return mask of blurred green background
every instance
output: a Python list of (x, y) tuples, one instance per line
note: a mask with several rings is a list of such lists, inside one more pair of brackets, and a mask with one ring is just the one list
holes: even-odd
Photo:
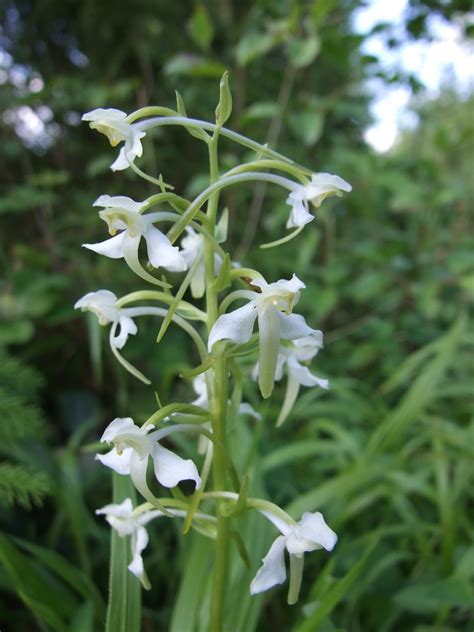
[[(71, 307), (82, 294), (104, 287), (120, 295), (143, 286), (125, 265), (79, 248), (82, 243), (105, 239), (105, 227), (90, 204), (101, 194), (123, 194), (141, 201), (155, 190), (132, 173), (108, 170), (116, 154), (104, 138), (79, 124), (82, 113), (97, 107), (113, 107), (128, 111), (151, 104), (174, 107), (174, 89), (180, 90), (190, 116), (212, 120), (221, 73), (229, 68), (235, 108), (228, 126), (275, 148), (313, 170), (339, 174), (353, 185), (352, 194), (325, 202), (314, 222), (293, 242), (265, 252), (257, 245), (281, 237), (288, 212), (283, 193), (274, 186), (233, 188), (222, 197), (232, 216), (228, 249), (236, 259), (261, 270), (270, 281), (297, 274), (307, 283), (299, 304), (309, 323), (325, 332), (325, 347), (314, 364), (314, 373), (331, 378), (330, 392), (303, 389), (290, 420), (278, 431), (273, 427), (285, 388), (280, 384), (270, 402), (261, 403), (253, 383), (245, 388), (245, 398), (263, 412), (264, 422), (234, 431), (241, 474), (251, 468), (257, 489), (294, 513), (321, 510), (341, 538), (331, 557), (316, 553), (307, 558), (302, 596), (297, 607), (285, 606), (285, 587), (250, 601), (247, 588), (252, 575), (236, 554), (230, 632), (259, 630), (448, 632), (473, 628), (474, 529), (467, 512), (473, 507), (472, 336), (468, 318), (474, 285), (472, 244), (474, 97), (458, 93), (449, 80), (438, 96), (429, 96), (417, 74), (385, 67), (382, 59), (365, 51), (366, 39), (378, 34), (393, 52), (408, 41), (429, 41), (432, 18), (457, 27), (465, 41), (473, 34), (470, 2), (434, 0), (409, 1), (398, 31), (382, 21), (364, 35), (354, 32), (353, 15), (365, 3), (354, 0), (205, 0), (201, 1), (139, 0), (118, 5), (110, 0), (4, 0), (0, 44), (0, 99), (2, 114), (0, 161), (0, 625), (3, 630), (102, 630), (107, 592), (109, 530), (92, 512), (111, 500), (111, 474), (94, 461), (97, 438), (113, 416), (131, 416), (142, 421), (155, 410), (154, 392), (125, 373), (109, 354), (106, 331)], [(154, 589), (143, 597), (142, 630), (205, 631), (201, 599), (190, 599), (189, 587), (208, 572), (209, 550), (179, 533), (179, 525), (165, 523), (153, 529), (145, 560)], [(155, 352), (150, 346), (160, 323), (143, 319), (139, 335), (128, 343), (124, 355), (150, 376), (163, 402), (195, 398), (191, 386), (177, 376), (196, 362), (181, 334), (171, 329)], [(169, 181), (180, 195), (193, 196), (207, 184), (206, 148), (184, 130), (167, 128), (147, 135), (142, 168)], [(410, 87), (418, 124), (402, 132), (391, 151), (379, 155), (364, 141), (364, 130), (371, 124), (369, 79), (381, 85)], [(253, 574), (273, 533), (260, 520), (244, 525), (259, 548), (251, 559)], [(220, 162), (224, 169), (253, 156), (223, 139)], [(187, 559), (190, 565), (183, 584), (179, 578)]]

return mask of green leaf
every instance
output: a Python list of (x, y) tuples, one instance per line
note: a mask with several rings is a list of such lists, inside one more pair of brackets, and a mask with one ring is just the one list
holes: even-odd
[(225, 289), (231, 285), (231, 276), (232, 264), (230, 256), (227, 252), (226, 255), (222, 263), (221, 268), (217, 277), (214, 283), (216, 291), (221, 291)]
[[(210, 137), (204, 130), (198, 127), (192, 126), (194, 125), (190, 125), (185, 127), (185, 128), (192, 136), (204, 141), (207, 142), (209, 141)], [(178, 91), (175, 91), (177, 103), (177, 110), (180, 115), (187, 118), (187, 115), (183, 99), (181, 95)], [(186, 205), (180, 209), (185, 211)]]
[(319, 37), (315, 34), (314, 34), (304, 39), (293, 39), (288, 45), (288, 53), (289, 59), (292, 65), (297, 68), (302, 68), (308, 66), (315, 60), (321, 49), (321, 42)]
[(232, 96), (229, 85), (229, 75), (228, 71), (225, 71), (220, 82), (220, 98), (215, 112), (216, 120), (216, 124), (220, 127), (228, 120), (232, 112)]
[(71, 613), (75, 610), (77, 602), (72, 593), (61, 583), (42, 567), (20, 552), (6, 535), (0, 533), (0, 561), (9, 579), (10, 586), (38, 620), (47, 624), (57, 632), (68, 632), (69, 628), (67, 621)]
[(405, 610), (420, 613), (436, 613), (441, 611), (445, 607), (465, 607), (470, 608), (474, 600), (474, 595), (471, 587), (468, 581), (464, 579), (453, 577), (436, 581), (425, 581), (422, 583), (410, 585), (404, 588), (394, 596), (394, 600), (397, 605)]
[(244, 35), (238, 44), (235, 51), (236, 58), (238, 66), (245, 66), (257, 58), (263, 55), (276, 45), (279, 40), (274, 34), (253, 31)]
[(214, 34), (214, 28), (209, 16), (203, 4), (202, 3), (198, 3), (188, 24), (188, 31), (192, 40), (201, 48), (206, 52), (210, 47)]
[[(129, 571), (127, 567), (131, 560), (130, 537), (120, 537), (115, 529), (111, 529), (111, 553), (110, 564), (109, 597), (106, 626), (106, 632), (139, 632), (141, 616), (141, 588), (139, 580)], [(121, 503), (127, 497), (131, 498), (134, 505), (136, 493), (129, 477), (122, 476), (113, 472), (113, 503)]]
[(294, 628), (294, 632), (316, 632), (326, 621), (328, 617), (337, 605), (346, 595), (349, 591), (351, 587), (364, 570), (369, 557), (378, 541), (374, 540), (369, 546), (362, 557), (350, 570), (343, 578), (339, 579), (326, 591), (322, 595), (317, 595), (318, 599), (316, 606), (316, 610), (301, 624)]

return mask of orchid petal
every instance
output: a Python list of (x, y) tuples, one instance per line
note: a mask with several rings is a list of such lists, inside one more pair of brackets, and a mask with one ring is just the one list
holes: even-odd
[(128, 161), (126, 154), (125, 149), (126, 148), (122, 147), (119, 152), (117, 159), (113, 162), (110, 168), (113, 171), (119, 171), (127, 169), (132, 161)]
[(119, 474), (124, 475), (130, 475), (130, 465), (133, 449), (131, 448), (126, 448), (119, 454), (115, 447), (105, 454), (97, 454), (96, 459), (100, 461), (104, 465), (110, 468)]
[(156, 268), (162, 267), (174, 272), (180, 272), (186, 270), (187, 266), (185, 261), (179, 251), (179, 248), (172, 246), (170, 241), (163, 233), (153, 226), (149, 225), (144, 235), (146, 241), (148, 257), (152, 265)]
[(337, 535), (326, 523), (323, 516), (320, 512), (310, 513), (307, 512), (303, 514), (302, 518), (299, 524), (299, 533), (302, 538), (316, 543), (326, 550), (331, 551), (337, 543)]
[(309, 223), (315, 219), (315, 218), (307, 209), (302, 201), (295, 201), (291, 199), (291, 193), (286, 203), (292, 206), (292, 209), (286, 225), (287, 228), (292, 228), (301, 227)]
[(114, 346), (119, 349), (122, 349), (128, 339), (128, 335), (135, 335), (138, 330), (136, 325), (132, 318), (124, 315), (121, 315), (119, 319), (120, 331), (119, 335), (114, 335), (111, 339)]
[(183, 459), (171, 451), (155, 443), (152, 456), (155, 474), (158, 481), (164, 486), (170, 488), (175, 487), (181, 480), (194, 480), (196, 484), (196, 489), (200, 489), (201, 481), (197, 468), (193, 461), (189, 459)]
[(293, 314), (287, 315), (282, 312), (279, 312), (281, 333), (281, 338), (288, 340), (293, 340), (312, 334), (315, 330), (308, 326), (303, 316), (298, 314)]
[(82, 246), (99, 254), (105, 255), (105, 256), (116, 259), (124, 257), (124, 243), (125, 231), (115, 236), (102, 242), (95, 244), (82, 244)]
[(144, 206), (144, 202), (137, 202), (127, 196), (118, 196), (102, 195), (97, 198), (93, 204), (93, 206), (97, 206), (107, 208), (112, 208), (123, 209), (135, 213), (139, 213), (143, 206)]
[(302, 385), (307, 387), (318, 386), (325, 389), (329, 389), (329, 381), (326, 379), (320, 378), (312, 374), (307, 367), (301, 365), (293, 356), (288, 359), (288, 368), (289, 374), (293, 375), (296, 380)]
[(210, 352), (214, 344), (220, 340), (230, 340), (235, 343), (242, 344), (248, 342), (252, 334), (254, 323), (257, 317), (257, 310), (254, 304), (251, 302), (231, 312), (220, 316), (210, 331), (209, 336), (208, 348)]
[(273, 543), (269, 551), (263, 560), (263, 564), (259, 569), (250, 586), (250, 592), (252, 595), (266, 591), (276, 585), (284, 582), (286, 578), (286, 573), (284, 557), (285, 543), (285, 536), (279, 536)]
[(237, 412), (241, 415), (248, 415), (255, 418), (256, 420), (260, 420), (261, 416), (250, 404), (246, 402), (242, 402), (239, 407)]
[(148, 535), (146, 529), (140, 525), (132, 536), (132, 554), (133, 558), (131, 562), (128, 566), (128, 569), (137, 577), (142, 581), (144, 578), (144, 571), (143, 560), (141, 554), (146, 547), (149, 541)]
[(107, 427), (104, 431), (100, 439), (100, 442), (106, 442), (110, 443), (114, 441), (117, 436), (121, 434), (133, 432), (139, 429), (135, 424), (132, 418), (115, 418)]

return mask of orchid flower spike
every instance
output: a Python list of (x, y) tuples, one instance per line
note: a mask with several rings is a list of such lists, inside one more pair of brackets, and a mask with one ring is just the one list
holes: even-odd
[[(317, 377), (310, 372), (307, 366), (302, 365), (301, 362), (308, 362), (315, 356), (323, 345), (323, 333), (317, 329), (313, 334), (287, 343), (279, 349), (275, 376), (275, 380), (278, 381), (282, 379), (285, 367), (288, 375), (286, 394), (276, 425), (279, 426), (283, 424), (291, 410), (298, 395), (299, 391), (301, 385), (308, 387), (318, 386), (324, 389), (329, 389), (329, 380)], [(257, 381), (259, 366), (257, 363), (252, 372), (252, 378)]]
[(155, 476), (160, 484), (169, 488), (175, 487), (181, 480), (194, 480), (198, 489), (202, 483), (195, 463), (189, 459), (185, 460), (169, 450), (161, 446), (158, 441), (165, 436), (174, 432), (182, 431), (185, 427), (177, 425), (165, 429), (154, 431), (153, 423), (142, 427), (137, 426), (131, 418), (116, 418), (106, 428), (100, 440), (115, 445), (107, 454), (97, 454), (95, 458), (121, 475), (130, 475), (133, 483), (139, 492), (148, 500), (153, 503), (155, 499), (147, 485), (146, 476), (149, 457), (152, 459)]
[(120, 150), (118, 157), (111, 166), (112, 171), (124, 170), (129, 167), (134, 161), (136, 157), (140, 157), (144, 151), (140, 140), (146, 135), (138, 126), (127, 122), (127, 114), (120, 110), (112, 108), (107, 109), (99, 108), (86, 113), (82, 117), (82, 121), (87, 121), (92, 129), (95, 129), (106, 136), (113, 147), (117, 146), (119, 143), (124, 142), (124, 146)]
[(315, 207), (319, 208), (324, 200), (328, 197), (333, 196), (342, 196), (341, 191), (351, 192), (352, 186), (344, 180), (338, 176), (326, 173), (318, 173), (312, 175), (311, 183), (304, 185), (300, 185), (296, 186), (286, 201), (292, 208), (287, 224), (287, 228), (297, 227), (301, 227), (314, 220), (314, 216), (309, 212), (309, 207), (308, 202), (311, 202)]
[(265, 591), (276, 585), (283, 583), (286, 579), (286, 573), (284, 556), (285, 548), (288, 552), (290, 561), (290, 583), (288, 597), (288, 603), (293, 604), (297, 602), (301, 585), (304, 561), (304, 553), (323, 548), (329, 552), (333, 549), (337, 541), (337, 535), (326, 523), (321, 513), (304, 513), (301, 520), (293, 525), (288, 524), (283, 519), (263, 510), (258, 510), (275, 525), (282, 534), (275, 539), (250, 585), (250, 593), (254, 595)]
[(294, 305), (298, 302), (300, 290), (306, 286), (294, 274), (291, 280), (281, 280), (269, 284), (263, 279), (254, 279), (251, 284), (259, 290), (253, 292), (244, 290), (239, 292), (239, 297), (247, 298), (249, 303), (229, 313), (219, 317), (212, 328), (209, 335), (209, 351), (219, 340), (229, 340), (238, 344), (243, 344), (249, 341), (252, 335), (254, 323), (258, 318), (259, 338), (259, 360), (258, 381), (262, 396), (266, 398), (270, 396), (273, 390), (280, 339), (293, 340), (312, 334), (315, 330), (308, 326), (303, 316), (291, 313)]
[[(129, 266), (140, 276), (162, 285), (157, 280), (142, 269), (138, 257), (139, 244), (142, 237), (145, 239), (149, 261), (156, 268), (162, 267), (173, 272), (178, 272), (186, 270), (186, 263), (178, 248), (173, 246), (167, 237), (153, 225), (153, 222), (167, 218), (165, 213), (155, 213), (144, 215), (140, 213), (145, 203), (139, 203), (125, 196), (116, 196), (102, 195), (94, 202), (94, 206), (105, 207), (98, 215), (108, 224), (111, 238), (96, 244), (83, 244), (84, 247), (111, 258), (124, 258)], [(122, 232), (116, 234), (117, 230)]]
[[(182, 238), (181, 245), (181, 254), (189, 269), (197, 260), (197, 266), (192, 277), (190, 286), (193, 298), (200, 298), (204, 295), (205, 289), (205, 274), (204, 251), (204, 237), (198, 233), (191, 227), (187, 225), (186, 230), (187, 235)], [(214, 271), (216, 275), (219, 273), (222, 262), (220, 255), (215, 254), (215, 258)]]
[[(117, 297), (112, 291), (102, 289), (95, 292), (90, 292), (85, 295), (75, 303), (74, 308), (84, 311), (90, 311), (96, 315), (100, 325), (105, 326), (112, 322), (112, 327), (110, 339), (111, 345), (118, 349), (122, 349), (128, 339), (128, 335), (135, 335), (137, 332), (137, 327), (133, 319), (127, 315), (127, 308), (116, 308)], [(120, 327), (120, 332), (116, 334), (117, 327)]]
[(138, 512), (134, 509), (130, 498), (126, 498), (121, 504), (110, 504), (96, 510), (96, 515), (105, 515), (105, 519), (120, 537), (131, 536), (132, 561), (127, 567), (140, 581), (145, 589), (150, 589), (150, 584), (145, 571), (143, 563), (142, 554), (147, 545), (149, 540), (145, 525), (155, 518), (165, 515), (161, 511), (157, 510)]

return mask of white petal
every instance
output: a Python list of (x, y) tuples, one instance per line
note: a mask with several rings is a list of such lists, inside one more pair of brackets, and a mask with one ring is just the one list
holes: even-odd
[(299, 227), (308, 224), (316, 218), (310, 213), (309, 213), (302, 201), (291, 201), (291, 194), (287, 201), (287, 203), (291, 205), (292, 209), (286, 225), (287, 228)]
[(310, 335), (315, 330), (308, 326), (303, 316), (296, 314), (287, 315), (279, 311), (281, 338), (288, 340), (292, 340)]
[(112, 163), (111, 167), (110, 167), (112, 171), (118, 171), (127, 169), (130, 165), (130, 161), (127, 158), (124, 147), (122, 147), (116, 160)]
[(337, 542), (337, 535), (326, 523), (323, 516), (319, 511), (314, 513), (304, 513), (299, 524), (299, 528), (300, 536), (305, 539), (310, 540), (318, 544), (328, 551), (332, 550)]
[(141, 139), (147, 134), (143, 131), (142, 131), (136, 126), (132, 124), (130, 131), (130, 136), (127, 140), (125, 144), (125, 150), (129, 158), (141, 157), (143, 153), (143, 149)]
[(118, 517), (128, 518), (131, 514), (133, 510), (133, 506), (132, 502), (130, 498), (126, 498), (122, 503), (118, 504), (109, 504), (95, 511), (95, 514), (100, 515), (109, 514)]
[(98, 108), (83, 114), (81, 120), (85, 121), (106, 120), (114, 121), (115, 120), (119, 121), (125, 119), (127, 115), (126, 113), (120, 110), (113, 108)]
[(130, 462), (133, 450), (132, 448), (125, 448), (120, 455), (115, 448), (115, 446), (112, 450), (105, 454), (97, 454), (96, 457), (101, 463), (122, 475), (130, 475)]
[(304, 283), (298, 278), (296, 274), (294, 274), (290, 280), (282, 279), (276, 282), (269, 284), (269, 288), (282, 289), (291, 294), (296, 294), (302, 289), (306, 287)]
[(108, 306), (114, 306), (117, 300), (117, 296), (112, 292), (108, 290), (103, 289), (94, 292), (90, 292), (86, 294), (77, 301), (74, 305), (75, 309), (83, 308), (88, 309), (91, 305)]
[(196, 484), (196, 488), (200, 488), (201, 480), (197, 468), (193, 461), (189, 459), (185, 460), (169, 450), (156, 443), (152, 456), (155, 474), (158, 481), (164, 486), (170, 488), (175, 487), (181, 480), (194, 480)]
[(263, 592), (278, 584), (284, 583), (286, 576), (286, 571), (285, 567), (284, 554), (286, 538), (279, 535), (273, 543), (255, 577), (252, 581), (250, 587), (250, 593), (255, 594)]
[(138, 213), (145, 204), (142, 202), (137, 202), (130, 198), (126, 196), (118, 196), (102, 195), (97, 198), (93, 204), (93, 206), (98, 206), (106, 208), (114, 208), (123, 209), (127, 210), (131, 212)]
[(126, 232), (123, 232), (115, 236), (102, 242), (95, 244), (82, 244), (82, 246), (97, 253), (104, 255), (111, 258), (121, 258), (124, 256), (123, 247), (123, 243)]
[(135, 424), (132, 418), (115, 418), (107, 427), (104, 431), (100, 440), (102, 442), (106, 442), (110, 443), (114, 441), (117, 436), (121, 434), (126, 433), (132, 432), (138, 428)]
[(312, 374), (307, 367), (300, 365), (294, 357), (290, 357), (288, 361), (288, 369), (291, 373), (301, 385), (309, 387), (316, 386), (320, 386), (321, 388), (328, 389), (329, 387), (329, 381), (326, 379), (320, 378)]
[(250, 302), (234, 311), (220, 316), (212, 328), (209, 334), (209, 338), (208, 347), (210, 352), (215, 343), (220, 340), (230, 340), (236, 343), (241, 344), (246, 343), (251, 337), (254, 323), (257, 317), (257, 310), (254, 303)]
[(135, 335), (137, 332), (137, 327), (133, 319), (129, 317), (124, 315), (120, 315), (119, 321), (120, 329), (120, 333), (112, 338), (112, 343), (117, 349), (122, 349), (128, 339), (128, 335)]
[(249, 403), (243, 402), (242, 402), (239, 407), (238, 412), (239, 414), (244, 415), (248, 415), (253, 417), (257, 420), (261, 420), (261, 416)]
[(283, 519), (268, 511), (260, 509), (257, 510), (263, 515), (280, 531), (282, 535), (286, 536), (289, 535), (294, 527), (293, 527), (283, 520)]
[(186, 270), (187, 266), (185, 261), (179, 251), (179, 248), (172, 246), (168, 238), (156, 228), (150, 225), (147, 229), (144, 235), (146, 241), (148, 257), (152, 265), (156, 268), (162, 267), (174, 272), (178, 272)]
[(129, 570), (142, 581), (144, 580), (144, 570), (143, 561), (141, 555), (142, 551), (146, 548), (149, 540), (147, 532), (143, 526), (139, 526), (132, 537), (132, 554), (133, 558), (131, 562), (128, 566)]

